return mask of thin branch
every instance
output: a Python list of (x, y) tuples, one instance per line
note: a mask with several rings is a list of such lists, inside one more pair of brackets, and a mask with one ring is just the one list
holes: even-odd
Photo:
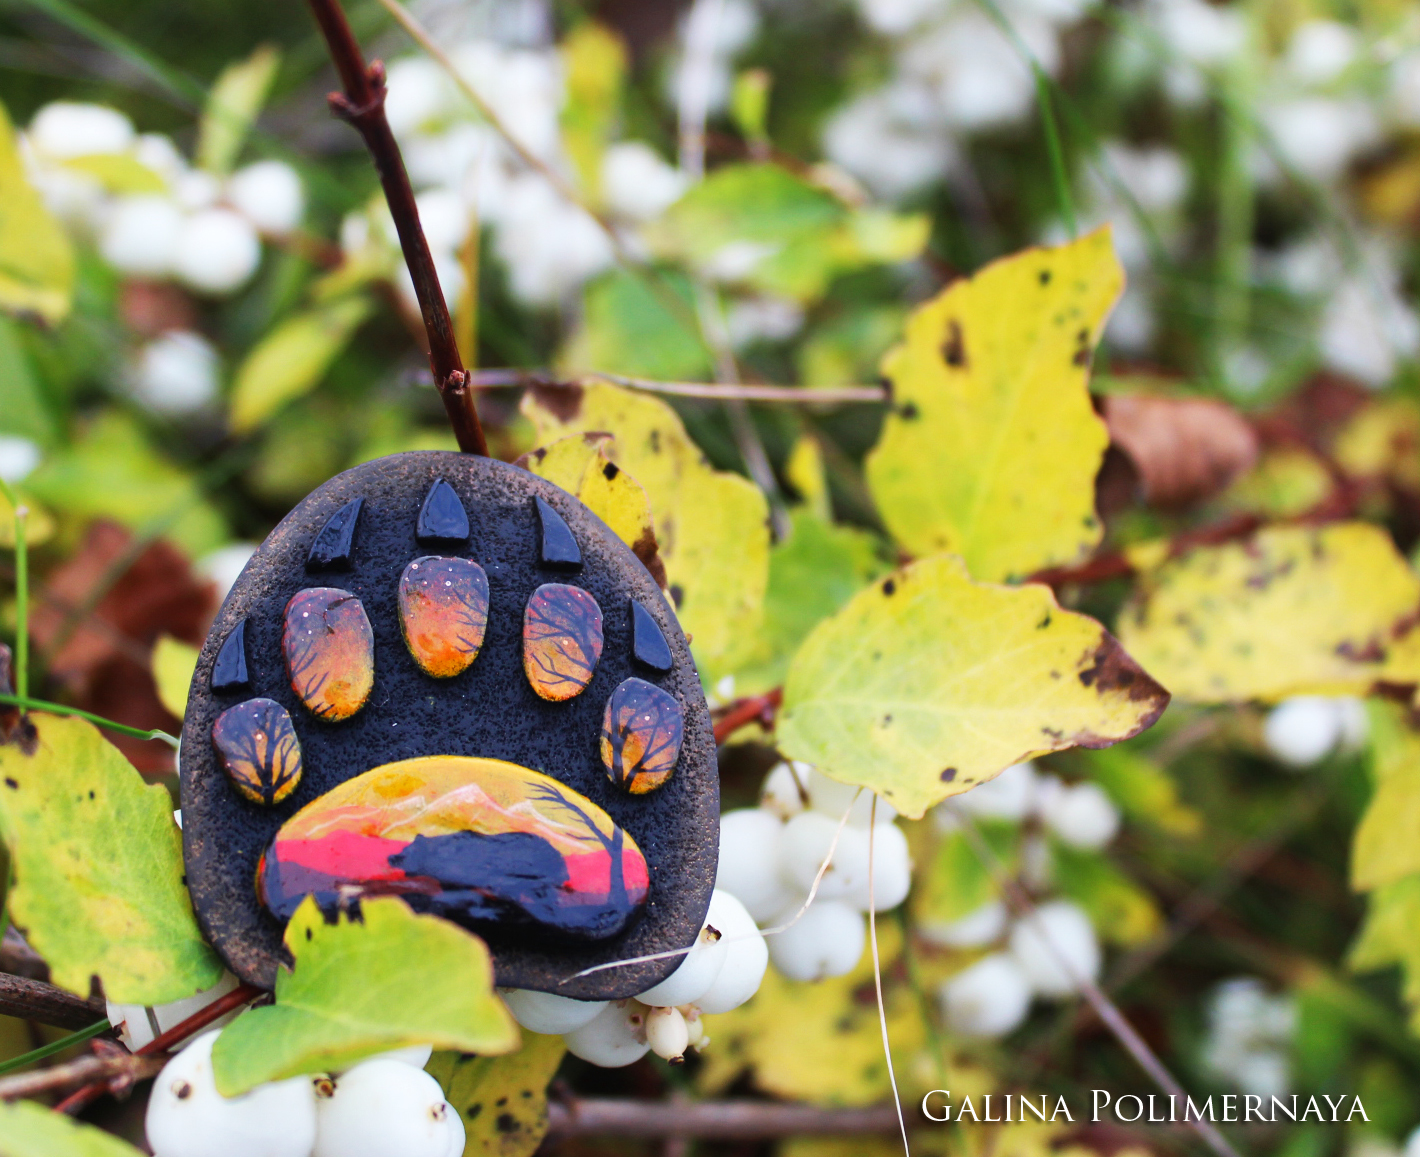
[(714, 734), (717, 744), (722, 743), (741, 728), (757, 721), (768, 730), (773, 726), (775, 713), (782, 702), (782, 688), (775, 688), (766, 694), (738, 700), (731, 704), (714, 723)]
[(64, 1064), (50, 1067), (0, 1080), (0, 1101), (10, 1101), (96, 1085), (103, 1089), (119, 1082), (126, 1085), (154, 1076), (162, 1069), (167, 1058), (143, 1056), (122, 1052), (85, 1056)]
[(748, 401), (818, 405), (853, 403), (885, 404), (891, 401), (890, 391), (884, 386), (811, 387), (750, 384), (736, 381), (721, 383), (655, 380), (600, 371), (586, 371), (560, 375), (547, 370), (512, 368), (493, 368), (470, 373), (471, 384), (476, 388), (513, 388), (580, 389), (593, 382), (602, 381), (629, 389), (664, 395), (719, 400), (736, 398)]
[(431, 370), (461, 450), (487, 457), (488, 449), (466, 372), (456, 345), (451, 319), (425, 235), (420, 224), (416, 199), (383, 106), (386, 94), (384, 65), (378, 61), (367, 66), (338, 0), (308, 0), (324, 36), (345, 91), (328, 95), (331, 110), (359, 131), (376, 166), (418, 299), (428, 340)]
[(91, 1001), (45, 982), (0, 972), (0, 1014), (72, 1030), (84, 1029), (105, 1017), (105, 1005), (103, 1001)]
[[(1115, 1005), (1089, 977), (1082, 975), (1058, 949), (1040, 920), (1038, 908), (1015, 880), (1011, 878), (969, 814), (953, 805), (950, 810), (961, 824), (978, 857), (989, 870), (1013, 913), (1020, 919), (1029, 919), (1056, 964), (1090, 1005), (1098, 1017), (1144, 1072), (1169, 1096), (1186, 1097), (1185, 1090)], [(1238, 1153), (1210, 1121), (1198, 1120), (1187, 1123), (1218, 1157), (1239, 1157)]]
[(553, 1100), (548, 1104), (549, 1137), (557, 1139), (591, 1136), (615, 1136), (621, 1138), (693, 1137), (702, 1139), (743, 1140), (797, 1136), (840, 1136), (890, 1134), (898, 1130), (897, 1114), (892, 1104), (862, 1108), (835, 1108), (743, 1100), (676, 1103), (626, 1099), (576, 1098), (564, 1101)]

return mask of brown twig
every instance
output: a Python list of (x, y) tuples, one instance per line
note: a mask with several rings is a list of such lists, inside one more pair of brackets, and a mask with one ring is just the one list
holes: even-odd
[(730, 704), (716, 720), (714, 726), (714, 734), (717, 744), (722, 743), (741, 727), (757, 721), (767, 730), (773, 727), (775, 714), (782, 702), (782, 688), (776, 688), (765, 694), (737, 700)]
[(813, 1136), (888, 1134), (898, 1131), (897, 1113), (892, 1104), (862, 1108), (836, 1108), (754, 1101), (656, 1102), (629, 1099), (579, 1098), (549, 1102), (549, 1137), (614, 1136), (624, 1138), (694, 1137), (703, 1139), (744, 1140), (806, 1135)]
[(0, 1014), (72, 1030), (86, 1028), (105, 1016), (104, 1001), (90, 1001), (48, 983), (6, 973), (0, 973)]
[(471, 371), (468, 378), (475, 389), (528, 388), (578, 390), (597, 380), (639, 391), (672, 396), (718, 400), (739, 399), (746, 401), (805, 404), (826, 406), (847, 403), (885, 404), (892, 399), (885, 386), (858, 385), (835, 387), (810, 387), (757, 384), (738, 382), (719, 383), (657, 380), (598, 371), (577, 372), (560, 375), (548, 370), (507, 367)]
[(324, 36), (345, 91), (328, 95), (331, 111), (359, 131), (375, 164), (414, 285), (428, 339), (431, 370), (461, 450), (487, 457), (488, 449), (466, 370), (459, 353), (448, 308), (422, 227), (413, 190), (384, 109), (386, 92), (384, 66), (379, 60), (367, 65), (338, 0), (308, 0)]
[[(133, 1053), (134, 1059), (162, 1058), (171, 1049), (227, 1014), (265, 994), (264, 990), (248, 985), (241, 985), (161, 1034)], [(55, 1107), (57, 1111), (74, 1115), (105, 1092), (115, 1090), (112, 1080), (100, 1077), (78, 1089)]]
[(157, 1074), (165, 1062), (165, 1058), (136, 1055), (124, 1051), (94, 1055), (87, 1055), (70, 1062), (0, 1079), (0, 1102), (89, 1087), (108, 1088), (120, 1083), (125, 1086)]

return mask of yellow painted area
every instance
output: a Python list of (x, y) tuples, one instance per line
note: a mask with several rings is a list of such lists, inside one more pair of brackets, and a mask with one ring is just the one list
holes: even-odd
[(1104, 424), (1093, 411), (1088, 392), (1089, 362), (1109, 311), (1123, 289), (1123, 272), (1113, 252), (1109, 231), (1105, 228), (1057, 249), (1030, 249), (991, 264), (971, 278), (954, 283), (910, 316), (904, 341), (885, 356), (881, 369), (893, 386), (893, 408), (866, 465), (867, 481), (889, 530), (905, 550), (917, 556), (946, 552), (961, 554), (974, 578), (991, 581), (1023, 577), (1048, 566), (1074, 563), (1098, 543), (1103, 530), (1094, 510), (1094, 481), (1109, 439)]

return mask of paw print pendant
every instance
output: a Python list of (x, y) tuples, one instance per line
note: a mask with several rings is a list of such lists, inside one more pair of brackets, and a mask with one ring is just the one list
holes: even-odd
[(273, 986), (284, 924), (308, 895), (330, 914), (372, 895), (391, 895), (475, 931), (490, 944), (499, 985), (546, 990), (581, 999), (618, 999), (643, 991), (675, 969), (675, 958), (620, 966), (565, 982), (589, 966), (681, 948), (694, 940), (708, 906), (718, 854), (718, 782), (712, 725), (685, 638), (659, 588), (632, 551), (575, 498), (513, 465), (452, 452), (416, 452), (365, 463), (327, 482), (294, 509), (257, 552), (223, 604), (197, 665), (184, 728), (180, 771), (187, 879), (204, 932), (234, 972), (250, 984)]

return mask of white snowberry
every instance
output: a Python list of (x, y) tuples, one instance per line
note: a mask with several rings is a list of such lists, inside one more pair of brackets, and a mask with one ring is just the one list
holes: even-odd
[(1057, 900), (1041, 905), (1034, 913), (1017, 921), (1010, 934), (1010, 951), (1027, 978), (1034, 992), (1044, 997), (1063, 997), (1076, 991), (1081, 981), (1093, 981), (1098, 978), (1101, 962), (1101, 952), (1093, 927), (1084, 911), (1072, 901)]
[(1031, 998), (1031, 987), (1019, 964), (1007, 953), (995, 953), (984, 958), (947, 980), (940, 989), (940, 999), (944, 1018), (953, 1031), (966, 1036), (996, 1038), (1009, 1033), (1023, 1021), (1028, 1011)]
[(0, 479), (12, 484), (20, 482), (36, 468), (41, 460), (42, 454), (39, 446), (28, 438), (10, 435), (0, 435)]
[(592, 1020), (606, 1005), (606, 1001), (582, 1001), (555, 994), (518, 989), (501, 989), (500, 994), (515, 1020), (528, 1031), (548, 1035), (560, 1035), (577, 1030)]
[(1098, 849), (1109, 843), (1118, 832), (1121, 820), (1119, 811), (1102, 788), (1090, 781), (1069, 786), (1052, 777), (1041, 785), (1039, 809), (1046, 826), (1065, 843), (1084, 849)]
[[(159, 1006), (122, 1005), (107, 1003), (106, 1014), (110, 1022), (118, 1031), (125, 1046), (134, 1051), (146, 1045), (160, 1033), (174, 1027), (237, 987), (240, 981), (232, 974), (226, 971), (218, 984), (191, 997)], [(214, 1023), (211, 1028), (219, 1028), (237, 1015), (237, 1009)], [(176, 820), (181, 812), (174, 812)]]
[(159, 414), (184, 415), (203, 409), (217, 398), (218, 388), (218, 351), (205, 337), (192, 331), (171, 330), (140, 348), (132, 373), (133, 392), (140, 401)]
[(363, 1061), (335, 1079), (332, 1095), (318, 1099), (316, 1135), (311, 1157), (447, 1157), (452, 1131), (447, 1118), (458, 1116), (435, 1079), (421, 1070), (394, 1059), (377, 1058)]
[(694, 1004), (704, 1014), (714, 1014), (727, 1012), (741, 1005), (758, 991), (769, 960), (768, 946), (751, 915), (735, 896), (718, 889), (713, 894), (708, 919), (721, 933), (725, 951), (725, 958), (716, 979), (707, 990), (694, 1000)]
[[(768, 938), (770, 958), (778, 970), (790, 980), (813, 981), (846, 974), (856, 966), (862, 955), (866, 939), (866, 922), (861, 914), (845, 904), (828, 900), (816, 900), (791, 927)], [(780, 923), (794, 917), (797, 907), (781, 913)]]
[(1320, 696), (1299, 696), (1285, 700), (1270, 712), (1264, 724), (1263, 736), (1267, 748), (1276, 759), (1292, 767), (1308, 767), (1325, 758), (1335, 747), (1341, 736), (1341, 722), (1335, 700)]
[(1035, 801), (1038, 779), (1033, 763), (1026, 762), (1010, 766), (992, 779), (978, 785), (951, 799), (950, 803), (961, 811), (977, 818), (1019, 821), (1031, 814)]
[(232, 175), (227, 185), (227, 196), (234, 208), (263, 233), (278, 234), (291, 232), (299, 224), (304, 208), (304, 195), (300, 178), (291, 166), (279, 160), (263, 160), (244, 167)]
[(664, 1059), (674, 1062), (683, 1061), (685, 1052), (689, 1045), (689, 1033), (685, 1019), (681, 1012), (675, 1007), (654, 1007), (649, 1010), (646, 1020), (646, 1037), (651, 1050)]
[(717, 888), (733, 894), (757, 920), (767, 920), (787, 904), (789, 897), (780, 878), (780, 846), (784, 825), (777, 815), (765, 808), (746, 808), (729, 811), (721, 814), (719, 856), (716, 880)]
[(120, 153), (129, 148), (135, 135), (132, 123), (124, 114), (112, 108), (90, 103), (57, 101), (44, 106), (31, 122), (28, 136), (36, 149), (52, 158), (65, 159), (90, 155)]
[(768, 774), (761, 789), (761, 806), (786, 821), (804, 810), (807, 805), (807, 788), (813, 768), (810, 764), (797, 762), (779, 762)]
[(260, 245), (256, 232), (245, 218), (227, 208), (213, 208), (197, 212), (185, 222), (178, 238), (173, 270), (180, 279), (191, 288), (205, 293), (222, 294), (235, 290), (247, 281), (255, 270), (260, 258)]
[(587, 1024), (563, 1037), (570, 1053), (599, 1067), (614, 1068), (629, 1065), (642, 1058), (651, 1047), (646, 1041), (645, 1024), (648, 1008), (633, 999), (610, 1003)]
[(694, 1002), (712, 986), (725, 962), (727, 949), (722, 932), (715, 922), (716, 914), (715, 896), (721, 893), (713, 893), (706, 919), (692, 947), (672, 973), (662, 981), (637, 996), (641, 1003), (651, 1006), (677, 1006)]
[(840, 820), (851, 804), (848, 823), (864, 829), (872, 823), (874, 814), (878, 823), (890, 821), (897, 815), (896, 809), (884, 799), (877, 799), (875, 814), (873, 793), (869, 790), (838, 782), (824, 775), (816, 769), (812, 769), (807, 784), (811, 809)]
[(98, 248), (105, 261), (121, 274), (137, 277), (160, 277), (172, 272), (184, 226), (181, 210), (170, 198), (156, 195), (124, 197), (113, 208), (98, 235)]
[(623, 141), (610, 145), (602, 156), (601, 175), (603, 194), (610, 209), (619, 216), (638, 222), (655, 219), (678, 199), (688, 186), (687, 176), (669, 164), (650, 146), (638, 141)]
[(964, 948), (980, 947), (994, 942), (1004, 933), (1008, 920), (1008, 914), (1004, 904), (996, 899), (953, 921), (943, 922), (923, 921), (919, 927), (919, 932), (928, 941), (945, 947)]
[[(220, 1031), (210, 1031), (197, 1038), (165, 1065), (152, 1086), (145, 1122), (148, 1143), (156, 1157), (310, 1157), (317, 1133), (317, 1109), (310, 1079), (302, 1077), (264, 1085), (236, 1098), (224, 1098), (216, 1091), (210, 1054)], [(380, 1157), (398, 1157), (391, 1152)]]

